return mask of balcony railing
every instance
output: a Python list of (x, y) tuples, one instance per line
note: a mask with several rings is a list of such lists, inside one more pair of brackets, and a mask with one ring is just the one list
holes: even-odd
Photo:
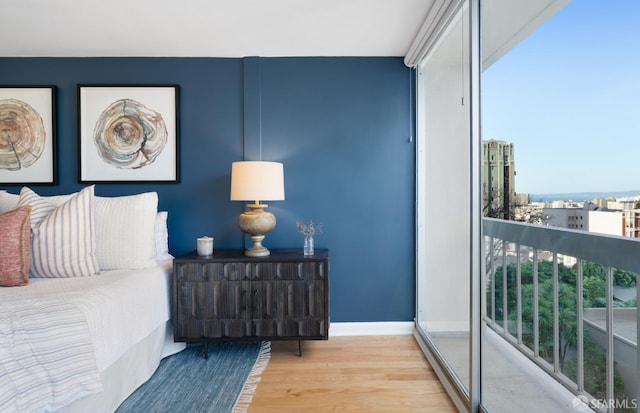
[[(637, 304), (640, 288), (637, 281), (640, 270), (640, 241), (635, 239), (486, 218), (483, 223), (485, 253), (483, 317), (488, 326), (577, 396), (594, 410), (609, 411), (640, 411), (638, 342), (640, 338), (637, 326), (640, 315)], [(626, 294), (633, 285), (636, 299), (624, 303), (614, 300), (614, 281), (626, 285)]]

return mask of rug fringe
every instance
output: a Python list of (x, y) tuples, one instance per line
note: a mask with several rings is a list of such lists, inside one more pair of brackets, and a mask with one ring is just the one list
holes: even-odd
[(260, 376), (267, 366), (271, 356), (271, 341), (263, 341), (257, 359), (240, 393), (232, 410), (232, 413), (246, 413), (254, 395), (257, 389), (257, 384), (260, 380)]

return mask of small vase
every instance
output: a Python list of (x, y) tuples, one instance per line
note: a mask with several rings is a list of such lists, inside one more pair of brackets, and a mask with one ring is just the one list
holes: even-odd
[(304, 240), (304, 255), (307, 256), (314, 255), (314, 241), (312, 237), (305, 237)]

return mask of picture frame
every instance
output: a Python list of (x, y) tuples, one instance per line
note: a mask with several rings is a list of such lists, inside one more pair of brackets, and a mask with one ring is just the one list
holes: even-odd
[(0, 186), (11, 185), (53, 185), (57, 183), (56, 152), (56, 87), (52, 85), (0, 85)]
[(179, 85), (118, 85), (78, 84), (78, 125), (79, 157), (78, 165), (79, 183), (169, 182), (179, 183)]

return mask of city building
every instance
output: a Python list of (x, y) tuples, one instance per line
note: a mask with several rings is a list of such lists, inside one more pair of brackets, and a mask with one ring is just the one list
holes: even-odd
[(620, 201), (611, 200), (607, 203), (607, 207), (611, 209), (620, 210), (623, 215), (623, 235), (629, 237), (640, 238), (640, 210), (638, 207), (638, 203), (636, 200)]
[(482, 185), (484, 205), (484, 215), (490, 217), (502, 218), (508, 220), (513, 218), (516, 203), (515, 182), (514, 149), (513, 143), (491, 139), (483, 142), (482, 173)]
[(515, 196), (515, 202), (516, 206), (524, 206), (528, 205), (530, 201), (530, 197), (528, 193), (516, 193)]
[(589, 202), (581, 203), (571, 201), (557, 200), (549, 202), (545, 202), (539, 222), (530, 218), (532, 205), (521, 205), (517, 203), (516, 218), (521, 221), (556, 227), (580, 230), (605, 234), (636, 238), (640, 238), (640, 210), (638, 201), (634, 199), (617, 199), (613, 197), (607, 198), (596, 198)]
[(619, 236), (624, 235), (624, 216), (622, 210), (602, 209), (598, 208), (593, 204), (587, 204), (581, 208), (543, 208), (543, 224), (549, 226), (579, 230)]

